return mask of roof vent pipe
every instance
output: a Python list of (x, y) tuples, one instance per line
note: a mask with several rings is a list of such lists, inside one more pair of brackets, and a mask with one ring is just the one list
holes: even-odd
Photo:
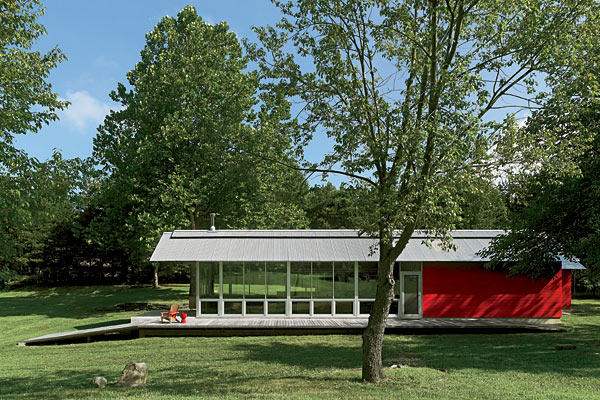
[(216, 231), (215, 224), (214, 220), (215, 220), (216, 213), (210, 213), (211, 221), (211, 226), (209, 230), (212, 232)]

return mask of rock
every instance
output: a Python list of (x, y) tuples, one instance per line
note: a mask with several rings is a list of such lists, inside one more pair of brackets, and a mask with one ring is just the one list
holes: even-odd
[(555, 349), (560, 350), (572, 350), (576, 349), (576, 345), (572, 344), (559, 344), (555, 346)]
[(97, 377), (92, 380), (92, 384), (99, 388), (105, 388), (107, 384), (107, 379), (104, 377)]
[(126, 366), (122, 373), (122, 375), (116, 385), (117, 386), (125, 386), (134, 387), (145, 386), (147, 377), (148, 369), (146, 363), (135, 363), (130, 362)]

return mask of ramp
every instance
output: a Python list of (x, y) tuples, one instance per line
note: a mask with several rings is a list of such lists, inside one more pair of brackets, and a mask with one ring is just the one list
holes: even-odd
[(49, 334), (17, 342), (19, 346), (24, 346), (40, 344), (46, 344), (56, 342), (67, 341), (77, 339), (86, 338), (88, 342), (92, 340), (93, 337), (114, 333), (124, 333), (138, 330), (138, 324), (126, 323), (125, 324), (113, 325), (102, 327), (87, 329), (66, 332)]

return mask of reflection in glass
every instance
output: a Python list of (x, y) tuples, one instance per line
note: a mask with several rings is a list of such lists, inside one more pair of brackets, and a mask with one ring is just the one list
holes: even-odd
[(216, 262), (206, 262), (204, 263), (200, 263), (199, 270), (199, 281), (200, 285), (199, 290), (199, 294), (200, 298), (219, 298), (219, 264)]
[(244, 276), (245, 298), (265, 298), (265, 262), (246, 262), (244, 265)]
[(374, 303), (373, 301), (360, 301), (360, 305), (359, 306), (360, 310), (360, 314), (370, 314)]
[(377, 278), (378, 262), (358, 262), (358, 298), (374, 298), (375, 296), (377, 284)]
[(225, 301), (224, 304), (224, 313), (227, 314), (242, 314), (242, 302), (237, 302)]
[(333, 279), (333, 262), (312, 262), (312, 275), (313, 295), (313, 299), (328, 299), (333, 298), (333, 287), (332, 283)]
[(353, 299), (355, 290), (354, 277), (354, 263), (350, 262), (336, 262), (334, 265), (334, 297), (340, 299)]
[(336, 315), (345, 315), (347, 314), (352, 315), (353, 313), (353, 302), (347, 301), (349, 302), (343, 301), (336, 301), (335, 304), (335, 309)]
[(268, 289), (267, 298), (275, 298), (284, 299), (287, 297), (287, 293), (286, 289), (287, 285), (287, 263), (266, 263), (267, 285), (267, 291)]
[(412, 314), (414, 315), (419, 314), (418, 289), (418, 275), (404, 275), (404, 293), (403, 314)]
[(243, 263), (233, 263), (223, 262), (223, 298), (230, 298), (243, 299)]
[(202, 301), (201, 304), (201, 314), (205, 315), (206, 314), (218, 314), (218, 303), (215, 301), (208, 302), (206, 301)]
[(309, 314), (310, 312), (310, 303), (308, 302), (292, 302), (292, 314)]
[(258, 302), (254, 301), (246, 301), (246, 315), (263, 315), (264, 313), (264, 302), (262, 301)]
[(292, 299), (311, 298), (311, 262), (292, 262), (290, 266), (290, 285), (291, 297)]
[(268, 302), (268, 314), (285, 314), (285, 302), (281, 301), (279, 302)]
[(315, 301), (314, 304), (314, 314), (331, 314), (331, 301), (326, 301), (328, 302), (322, 301)]

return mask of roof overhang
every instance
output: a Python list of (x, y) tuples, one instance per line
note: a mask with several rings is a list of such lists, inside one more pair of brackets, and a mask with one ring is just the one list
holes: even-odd
[[(309, 261), (359, 262), (378, 261), (379, 257), (376, 239), (360, 234), (355, 230), (226, 230), (222, 231), (184, 231), (164, 232), (150, 260), (154, 262), (257, 262), (261, 261), (270, 262)], [(488, 230), (484, 231), (451, 231), (453, 249), (447, 250), (440, 241), (423, 232), (415, 232), (397, 261), (456, 262), (484, 262), (489, 260), (481, 257), (476, 253), (488, 246), (491, 239), (504, 232), (499, 230), (493, 231)]]

